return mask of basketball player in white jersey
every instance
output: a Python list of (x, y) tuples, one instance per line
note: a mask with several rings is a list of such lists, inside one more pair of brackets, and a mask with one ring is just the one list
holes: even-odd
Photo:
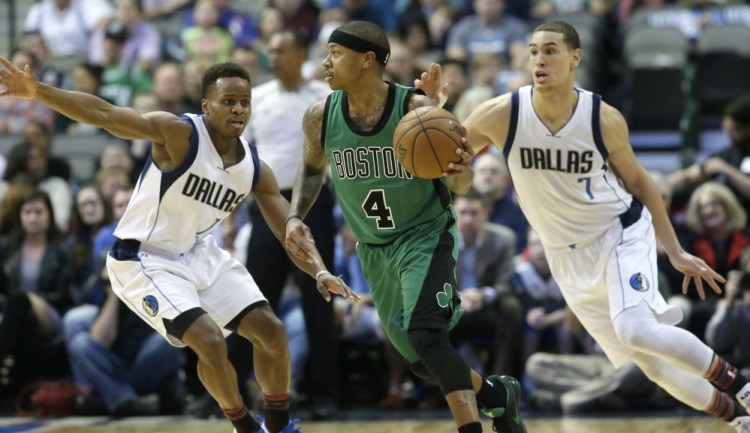
[(714, 415), (728, 422), (740, 432), (750, 433), (750, 418), (745, 411), (750, 390), (750, 385), (735, 369), (692, 334), (673, 325), (681, 319), (681, 311), (666, 304), (658, 291), (655, 246), (657, 238), (667, 252), (674, 267), (685, 274), (683, 293), (693, 281), (704, 298), (704, 283), (717, 292), (724, 279), (699, 259), (685, 252), (677, 240), (656, 186), (638, 162), (629, 144), (627, 125), (618, 110), (602, 102), (599, 96), (574, 87), (574, 73), (582, 58), (578, 33), (565, 22), (550, 22), (537, 27), (532, 34), (529, 51), (533, 85), (490, 100), (477, 107), (465, 122), (472, 147), (477, 151), (493, 143), (503, 150), (523, 211), (544, 245), (553, 275), (562, 289), (566, 302), (617, 367), (632, 359), (647, 376), (685, 404)]
[[(146, 139), (153, 143), (151, 157), (142, 172), (131, 200), (115, 231), (117, 239), (106, 261), (113, 289), (120, 299), (175, 346), (188, 346), (198, 354), (198, 375), (208, 391), (217, 401), (233, 424), (237, 433), (271, 432), (293, 433), (300, 432), (289, 419), (290, 358), (284, 329), (244, 266), (219, 247), (209, 234), (252, 192), (276, 236), (283, 236), (289, 205), (280, 193), (273, 173), (241, 136), (250, 116), (251, 83), (248, 73), (238, 65), (230, 63), (218, 64), (208, 70), (203, 79), (202, 115), (185, 114), (182, 118), (163, 111), (141, 115), (130, 108), (118, 107), (89, 94), (61, 90), (39, 83), (27, 65), (24, 71), (16, 70), (6, 59), (0, 57), (4, 70), (0, 69), (0, 95), (37, 100), (70, 118), (102, 128), (123, 139)], [(265, 398), (265, 419), (263, 427), (250, 415), (239, 393), (235, 371), (228, 359), (224, 337), (231, 332), (236, 332), (254, 343), (254, 371)], [(316, 279), (318, 291), (329, 301), (331, 292), (356, 299), (344, 282), (327, 271), (312, 242), (293, 252), (307, 261), (296, 259), (295, 263)]]

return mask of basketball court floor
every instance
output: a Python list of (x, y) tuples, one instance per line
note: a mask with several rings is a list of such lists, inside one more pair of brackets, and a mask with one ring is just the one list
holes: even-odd
[[(536, 417), (529, 415), (526, 422), (528, 433), (733, 433), (733, 429), (723, 422), (707, 416), (696, 416), (692, 413), (681, 416), (672, 413), (655, 415), (624, 414), (620, 417)], [(57, 420), (39, 420), (20, 418), (0, 418), (0, 433), (34, 432), (43, 433), (232, 433), (231, 423), (224, 420), (200, 420), (184, 417), (157, 417), (116, 420), (102, 417), (77, 417)], [(297, 425), (306, 433), (455, 433), (456, 429), (452, 421), (447, 418), (447, 412), (435, 415), (440, 419), (430, 420), (429, 413), (393, 413), (383, 420), (346, 420), (330, 422), (301, 422)], [(484, 432), (493, 432), (489, 422), (484, 422)]]

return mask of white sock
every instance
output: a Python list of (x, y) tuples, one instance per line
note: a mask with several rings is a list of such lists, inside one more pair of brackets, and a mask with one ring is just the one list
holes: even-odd
[(750, 383), (746, 383), (742, 389), (735, 395), (740, 404), (746, 408), (750, 413)]

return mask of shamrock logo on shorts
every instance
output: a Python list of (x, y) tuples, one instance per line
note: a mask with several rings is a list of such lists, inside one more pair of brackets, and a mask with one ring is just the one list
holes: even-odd
[(446, 308), (451, 305), (451, 301), (453, 294), (453, 288), (451, 284), (445, 283), (443, 287), (443, 291), (439, 292), (436, 294), (438, 305), (442, 308)]

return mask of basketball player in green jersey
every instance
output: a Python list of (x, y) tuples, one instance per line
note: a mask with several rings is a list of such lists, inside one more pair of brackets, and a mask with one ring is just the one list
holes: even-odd
[[(471, 154), (462, 149), (457, 150), (463, 162), (451, 165), (442, 179), (428, 180), (412, 177), (397, 162), (392, 146), (395, 128), (405, 113), (422, 105), (436, 105), (431, 99), (409, 88), (383, 81), (383, 71), (389, 55), (389, 43), (382, 29), (370, 22), (352, 21), (341, 26), (331, 34), (323, 65), (326, 80), (334, 91), (327, 99), (312, 105), (304, 116), (304, 160), (296, 177), (286, 231), (286, 243), (290, 251), (301, 252), (303, 242), (313, 238), (302, 220), (315, 200), (330, 162), (336, 196), (347, 222), (359, 241), (357, 248), (376, 308), (390, 340), (419, 376), (438, 383), (447, 401), (460, 433), (482, 433), (476, 402), (492, 417), (494, 430), (502, 432), (521, 433), (526, 431), (519, 414), (520, 387), (514, 378), (494, 375), (485, 380), (475, 372), (471, 371), (449, 342), (448, 333), (462, 315), (455, 276), (458, 245), (455, 213), (450, 206), (451, 191), (461, 193), (469, 189), (473, 174), (469, 167)], [(434, 64), (429, 75), (423, 74), (422, 88), (439, 93), (440, 67)]]

